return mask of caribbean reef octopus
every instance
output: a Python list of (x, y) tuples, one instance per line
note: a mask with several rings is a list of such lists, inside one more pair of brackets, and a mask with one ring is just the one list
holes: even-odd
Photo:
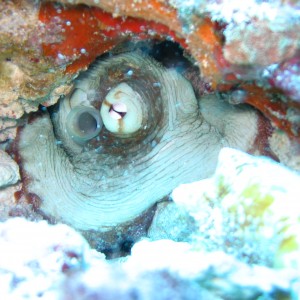
[(35, 196), (40, 200), (36, 206), (37, 211), (53, 221), (69, 224), (84, 234), (93, 246), (102, 251), (128, 241), (133, 241), (146, 234), (154, 212), (156, 203), (168, 196), (178, 184), (191, 182), (211, 176), (215, 169), (220, 148), (227, 146), (250, 152), (255, 152), (259, 129), (260, 115), (256, 110), (244, 104), (232, 105), (217, 94), (209, 94), (201, 97), (197, 97), (190, 82), (174, 68), (168, 68), (141, 51), (109, 55), (96, 61), (87, 71), (82, 73), (77, 80), (71, 93), (62, 99), (56, 107), (49, 111), (44, 110), (34, 117), (21, 129), (17, 140), (19, 155), (21, 157), (23, 178), (26, 178), (26, 194)]

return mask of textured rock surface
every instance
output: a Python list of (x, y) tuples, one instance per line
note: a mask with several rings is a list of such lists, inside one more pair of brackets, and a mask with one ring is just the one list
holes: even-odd
[[(47, 102), (56, 102), (61, 94), (68, 92), (70, 89), (69, 84), (65, 85), (66, 81), (70, 80), (70, 76), (64, 75), (64, 69), (54, 65), (53, 61), (43, 56), (42, 47), (42, 41), (53, 42), (59, 40), (59, 35), (55, 32), (49, 32), (42, 23), (38, 19), (39, 5), (38, 1), (21, 0), (21, 1), (0, 2), (1, 19), (0, 17), (0, 141), (14, 137), (15, 133), (9, 128), (25, 113), (37, 110), (40, 103)], [(57, 96), (57, 88), (59, 88), (59, 93)]]
[(88, 245), (83, 238), (72, 229), (64, 225), (50, 226), (45, 222), (33, 223), (18, 218), (9, 220), (5, 223), (0, 223), (0, 243), (1, 247), (0, 268), (0, 282), (1, 296), (4, 299), (37, 299), (40, 297), (47, 299), (58, 299), (59, 295), (59, 286), (64, 278), (66, 272), (73, 270), (82, 270), (87, 258)]
[(0, 244), (1, 248), (0, 265), (0, 279), (1, 297), (7, 300), (20, 299), (82, 299), (139, 299), (143, 300), (152, 299), (185, 299), (189, 300), (198, 299), (214, 300), (229, 299), (247, 300), (256, 299), (298, 299), (299, 289), (299, 274), (291, 270), (275, 270), (257, 266), (249, 266), (220, 251), (209, 253), (199, 251), (189, 244), (176, 242), (169, 240), (162, 240), (154, 242), (142, 241), (135, 245), (130, 256), (122, 260), (108, 262), (104, 260), (104, 256), (95, 252), (87, 246), (86, 241), (72, 229), (65, 225), (48, 225), (44, 222), (34, 223), (17, 218), (0, 224)]
[(15, 208), (16, 206), (14, 195), (14, 194), (20, 190), (21, 190), (21, 182), (20, 184), (14, 185), (0, 190), (0, 220), (2, 221), (7, 220), (10, 216), (12, 208)]
[(299, 24), (300, 17), (298, 12), (288, 5), (276, 0), (271, 2), (263, 1), (250, 0), (245, 3), (234, 0), (223, 0), (216, 3), (213, 1), (204, 1), (206, 4), (200, 4), (198, 8), (198, 12), (203, 13), (209, 13), (213, 20), (217, 20), (228, 24), (224, 30), (225, 44), (223, 49), (225, 58), (231, 63), (241, 65), (267, 65), (280, 62), (294, 55), (299, 47)]
[(172, 198), (181, 207), (185, 207), (198, 223), (198, 231), (195, 235), (197, 247), (207, 250), (214, 250), (221, 249), (249, 263), (257, 263), (272, 266), (300, 269), (300, 222), (300, 211), (299, 192), (300, 176), (265, 158), (256, 158), (225, 147), (220, 153), (218, 165), (215, 174), (212, 178), (188, 185), (182, 185), (173, 191)]
[(181, 209), (173, 202), (169, 201), (165, 201), (158, 204), (156, 210), (155, 214), (148, 232), (147, 236), (152, 240), (168, 239), (181, 242), (182, 241), (191, 241), (191, 235), (195, 232), (196, 228), (195, 220), (189, 215), (185, 209)]

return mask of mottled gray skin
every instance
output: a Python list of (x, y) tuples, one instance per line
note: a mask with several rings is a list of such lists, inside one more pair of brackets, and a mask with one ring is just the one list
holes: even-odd
[[(83, 231), (91, 230), (101, 232), (106, 232), (117, 226), (130, 222), (171, 192), (177, 185), (209, 177), (214, 172), (219, 151), (224, 145), (247, 151), (253, 145), (257, 132), (257, 114), (247, 107), (239, 106), (233, 107), (214, 96), (208, 96), (198, 101), (189, 82), (173, 70), (168, 70), (146, 57), (136, 54), (122, 54), (97, 63), (78, 80), (74, 86), (88, 95), (84, 100), (72, 100), (72, 94), (61, 101), (58, 112), (51, 117), (47, 113), (25, 126), (20, 135), (19, 152), (23, 161), (23, 169), (29, 178), (27, 191), (38, 195), (42, 201), (40, 208), (45, 214)], [(70, 110), (80, 104), (99, 108), (109, 90), (121, 82), (126, 82), (141, 95), (147, 107), (147, 116), (141, 130), (132, 136), (122, 137), (110, 134), (104, 127), (97, 138), (83, 146), (73, 141), (66, 130), (66, 118)], [(128, 69), (133, 70), (133, 75), (128, 77)]]

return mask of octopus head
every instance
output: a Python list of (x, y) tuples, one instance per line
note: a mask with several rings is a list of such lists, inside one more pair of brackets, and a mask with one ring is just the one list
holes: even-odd
[(71, 93), (60, 101), (56, 108), (51, 113), (45, 112), (35, 118), (22, 129), (18, 141), (19, 154), (22, 160), (23, 173), (28, 179), (26, 185), (27, 192), (38, 196), (40, 200), (38, 210), (53, 220), (66, 223), (84, 233), (99, 249), (107, 247), (107, 243), (119, 242), (123, 233), (128, 237), (129, 232), (135, 232), (133, 239), (144, 234), (149, 225), (155, 204), (168, 195), (177, 185), (206, 178), (214, 172), (219, 151), (226, 145), (247, 151), (253, 146), (257, 133), (257, 113), (252, 109), (243, 105), (233, 106), (221, 100), (215, 95), (210, 95), (197, 99), (190, 83), (174, 69), (168, 69), (145, 55), (134, 52), (109, 57), (98, 61), (87, 71), (78, 78)]

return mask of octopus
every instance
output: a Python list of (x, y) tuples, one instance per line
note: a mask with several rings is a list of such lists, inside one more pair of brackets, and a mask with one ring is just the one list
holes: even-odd
[(70, 225), (82, 233), (95, 248), (104, 252), (136, 240), (146, 235), (158, 202), (164, 200), (180, 184), (203, 179), (212, 175), (216, 167), (219, 152), (224, 147), (230, 147), (253, 153), (258, 150), (257, 139), (265, 131), (260, 124), (261, 117), (258, 111), (245, 104), (233, 105), (218, 93), (212, 93), (199, 96), (191, 84), (177, 68), (167, 67), (146, 53), (136, 50), (98, 58), (91, 66), (76, 79), (73, 90), (51, 109), (43, 109), (32, 117), (20, 131), (16, 141), (21, 163), (26, 194), (39, 200), (35, 205), (37, 211), (52, 222), (62, 222)]

